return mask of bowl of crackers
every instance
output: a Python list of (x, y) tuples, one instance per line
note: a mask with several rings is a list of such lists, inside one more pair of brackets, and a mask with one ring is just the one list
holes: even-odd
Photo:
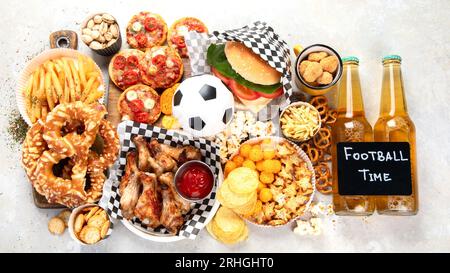
[(339, 80), (342, 74), (343, 67), (341, 59), (338, 53), (332, 48), (328, 46), (320, 44), (316, 44), (305, 48), (301, 51), (297, 57), (295, 65), (295, 81), (298, 87), (303, 91), (311, 95), (322, 95), (330, 91), (336, 84)]
[(321, 117), (319, 111), (315, 107), (310, 104), (306, 102), (295, 102), (286, 107), (282, 112), (280, 116), (280, 128), (283, 136), (292, 141), (297, 142), (302, 142), (307, 141), (312, 138), (317, 134), (321, 127)]
[(70, 234), (73, 239), (82, 245), (92, 245), (97, 243), (105, 239), (110, 235), (112, 231), (111, 226), (111, 220), (109, 216), (104, 209), (99, 206), (95, 204), (87, 204), (82, 206), (75, 208), (72, 212), (70, 216), (68, 225)]

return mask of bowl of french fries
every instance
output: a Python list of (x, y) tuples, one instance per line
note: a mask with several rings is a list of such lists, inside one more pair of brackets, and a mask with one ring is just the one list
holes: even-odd
[(31, 60), (27, 65), (20, 76), (16, 93), (16, 98), (19, 110), (25, 121), (31, 126), (40, 119), (44, 120), (49, 112), (56, 106), (62, 103), (67, 103), (77, 101), (81, 101), (87, 104), (98, 102), (102, 102), (105, 92), (105, 83), (100, 69), (94, 61), (89, 57), (75, 50), (63, 48), (46, 50)]
[(285, 108), (282, 112), (280, 116), (280, 129), (284, 137), (292, 141), (297, 142), (303, 142), (308, 140), (312, 138), (318, 132), (321, 127), (321, 117), (319, 111), (315, 107), (308, 103), (304, 102), (294, 102)]

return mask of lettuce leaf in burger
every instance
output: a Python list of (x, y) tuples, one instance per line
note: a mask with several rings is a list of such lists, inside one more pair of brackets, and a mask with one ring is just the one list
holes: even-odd
[(258, 55), (241, 43), (232, 41), (229, 41), (225, 44), (211, 44), (207, 52), (207, 63), (211, 66), (213, 74), (224, 82), (231, 90), (235, 96), (245, 100), (255, 100), (261, 97), (270, 99), (275, 98), (283, 94), (282, 84), (280, 83), (281, 73), (272, 67)]

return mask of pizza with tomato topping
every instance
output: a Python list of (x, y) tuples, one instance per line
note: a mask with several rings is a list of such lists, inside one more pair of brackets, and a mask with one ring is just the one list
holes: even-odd
[(145, 50), (154, 46), (161, 45), (165, 42), (167, 35), (168, 30), (167, 25), (161, 16), (157, 14), (149, 12), (140, 12), (132, 17), (127, 26), (126, 32), (127, 40), (128, 44), (133, 48)]
[(123, 92), (119, 98), (118, 103), (118, 108), (120, 113), (123, 120), (132, 120), (137, 122), (151, 124), (155, 123), (158, 119), (161, 113), (160, 101), (160, 97), (156, 91), (150, 87), (142, 84), (138, 84), (128, 88)]
[(120, 89), (124, 90), (130, 86), (140, 83), (142, 83), (141, 76), (141, 69), (142, 67), (141, 62), (144, 57), (144, 53), (142, 51), (135, 49), (126, 49), (121, 51), (114, 55), (110, 62), (108, 70), (109, 71), (109, 75), (114, 84), (120, 88)]
[(195, 31), (199, 33), (208, 33), (208, 29), (204, 23), (198, 19), (193, 17), (185, 17), (178, 20), (169, 28), (168, 35), (168, 43), (172, 48), (176, 49), (179, 54), (182, 58), (188, 57), (188, 54), (185, 42), (184, 35), (191, 31)]
[(171, 87), (181, 79), (183, 74), (183, 64), (182, 60), (176, 51), (168, 46), (156, 46), (146, 51), (142, 63), (141, 76), (144, 83), (155, 89), (165, 89)]

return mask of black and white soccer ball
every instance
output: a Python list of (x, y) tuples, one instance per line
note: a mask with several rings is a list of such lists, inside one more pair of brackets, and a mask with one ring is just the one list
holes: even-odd
[(214, 135), (223, 131), (232, 119), (234, 111), (234, 100), (233, 96), (220, 79), (214, 76), (205, 74), (200, 76), (191, 77), (183, 81), (179, 86), (173, 97), (173, 114), (179, 121), (184, 131), (196, 137), (205, 137)]

